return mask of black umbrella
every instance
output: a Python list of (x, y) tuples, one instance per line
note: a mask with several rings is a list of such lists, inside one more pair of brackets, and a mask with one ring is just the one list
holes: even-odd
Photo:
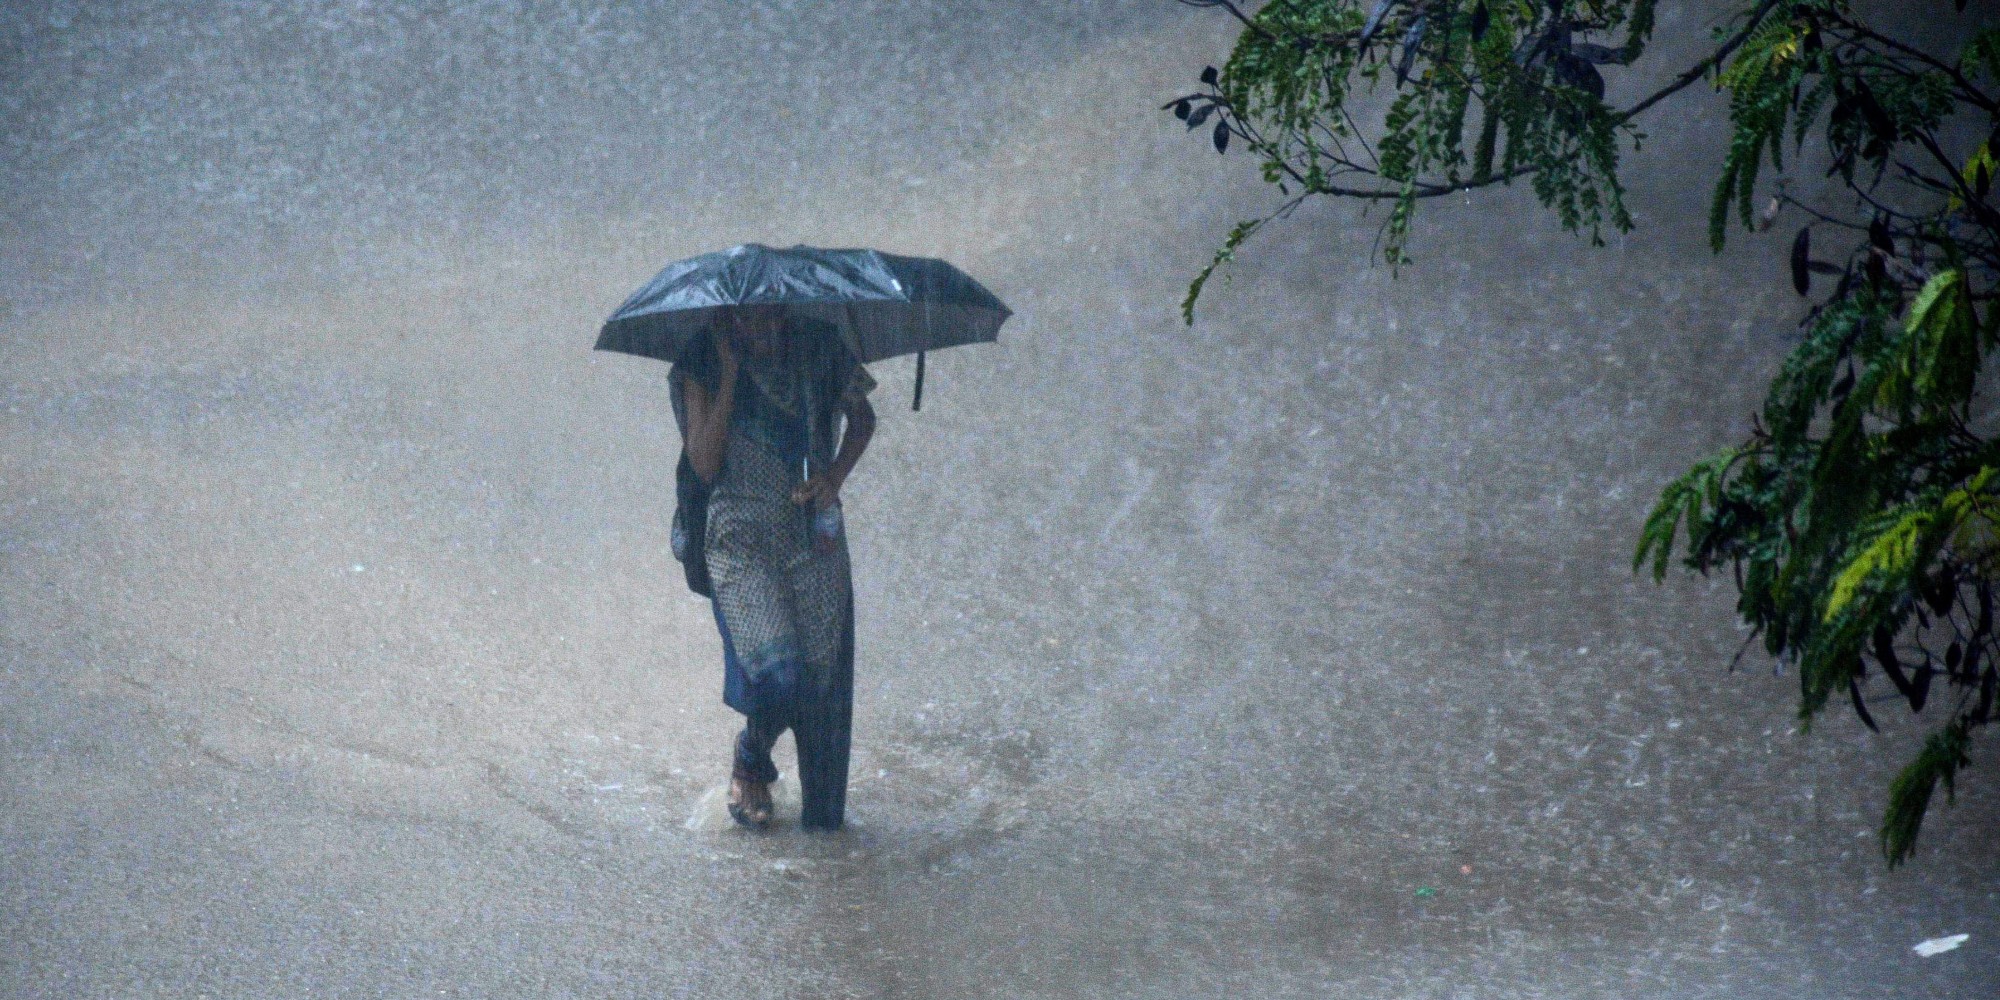
[(943, 260), (890, 254), (868, 249), (821, 249), (798, 244), (784, 250), (751, 243), (670, 264), (620, 306), (604, 324), (595, 348), (671, 361), (733, 308), (755, 305), (783, 305), (790, 316), (831, 327), (862, 364), (913, 352), (919, 355), (913, 409), (920, 407), (924, 352), (968, 343), (993, 342), (1011, 311), (976, 281)]

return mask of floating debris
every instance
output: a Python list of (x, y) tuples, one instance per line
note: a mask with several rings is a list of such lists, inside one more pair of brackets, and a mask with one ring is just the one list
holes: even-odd
[(1928, 939), (1913, 946), (1913, 950), (1923, 957), (1929, 957), (1956, 949), (1969, 939), (1969, 934), (1961, 933), (1953, 935)]

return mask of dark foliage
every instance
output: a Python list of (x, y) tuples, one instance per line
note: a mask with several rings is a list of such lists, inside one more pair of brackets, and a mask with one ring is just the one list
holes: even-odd
[[(1637, 116), (1704, 77), (1727, 95), (1733, 129), (1712, 192), (1709, 238), (1720, 251), (1734, 215), (1748, 229), (1768, 228), (1786, 211), (1803, 218), (1788, 252), (1792, 288), (1810, 296), (1816, 274), (1832, 281), (1801, 322), (1803, 337), (1772, 383), (1751, 435), (1671, 482), (1642, 528), (1633, 564), (1663, 579), (1671, 560), (1704, 574), (1727, 568), (1739, 588), (1739, 612), (1773, 656), (1796, 665), (1806, 725), (1838, 691), (1871, 729), (1871, 664), (1912, 710), (1941, 716), (1937, 730), (1891, 786), (1880, 839), (1890, 865), (1908, 858), (1937, 783), (1952, 793), (1975, 732), (1993, 721), (2000, 662), (1993, 607), (2000, 548), (2000, 448), (1978, 385), (1982, 362), (2000, 343), (2000, 211), (1990, 198), (2000, 132), (2000, 30), (1968, 24), (1958, 52), (1934, 54), (1876, 29), (1838, 0), (1747, 1), (1717, 32), (1709, 54), (1648, 96), (1622, 109), (1605, 105), (1602, 66), (1626, 66), (1641, 55), (1653, 31), (1653, 0), (1574, 2), (1412, 0), (1274, 0), (1251, 14), (1229, 0), (1181, 0), (1227, 11), (1245, 26), (1225, 67), (1202, 74), (1208, 90), (1171, 103), (1178, 116), (1214, 111), (1218, 151), (1226, 134), (1240, 135), (1288, 200), (1268, 217), (1239, 223), (1190, 286), (1182, 311), (1188, 323), (1204, 282), (1258, 228), (1315, 194), (1391, 203), (1380, 243), (1391, 266), (1405, 264), (1410, 217), (1421, 200), (1524, 177), (1565, 226), (1601, 243), (1601, 227), (1631, 228), (1617, 173), (1622, 136), (1639, 149)], [(1853, 200), (1845, 207), (1810, 204), (1788, 193), (1786, 151), (1796, 160), (1809, 139), (1824, 144), (1829, 170)], [(1379, 127), (1363, 129), (1350, 108), (1355, 90), (1383, 86), (1394, 93)], [(1773, 192), (1763, 213), (1752, 213), (1768, 166)], [(1953, 135), (1985, 136), (1970, 148), (1951, 148)], [(1815, 259), (1815, 247), (1831, 244), (1845, 258)]]

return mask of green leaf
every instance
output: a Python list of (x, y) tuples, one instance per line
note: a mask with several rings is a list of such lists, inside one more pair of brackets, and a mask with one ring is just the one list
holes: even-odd
[(1892, 867), (1906, 861), (1911, 853), (1936, 785), (1941, 781), (1945, 784), (1949, 801), (1955, 799), (1955, 777), (1957, 772), (1969, 764), (1969, 726), (1962, 717), (1930, 736), (1917, 756), (1893, 781), (1880, 834), (1882, 851)]
[(1723, 479), (1726, 472), (1744, 452), (1740, 449), (1728, 448), (1699, 463), (1663, 489), (1661, 498), (1641, 529), (1639, 545), (1631, 567), (1636, 573), (1650, 556), (1654, 561), (1653, 575), (1656, 583), (1664, 579), (1666, 563), (1670, 558), (1680, 522), (1686, 522), (1691, 540), (1703, 521), (1704, 502), (1711, 511), (1719, 505), (1724, 493)]
[(1906, 325), (1908, 352), (1904, 373), (1919, 405), (1928, 410), (1952, 409), (1970, 397), (1981, 358), (1979, 326), (1962, 268), (1950, 268), (1932, 277), (1921, 289), (1912, 304)]
[(1923, 552), (1923, 544), (1941, 513), (1935, 509), (1919, 508), (1905, 513), (1851, 559), (1835, 581), (1823, 619), (1830, 622), (1848, 608), (1861, 586), (1872, 579), (1908, 578)]
[(1919, 500), (1872, 519), (1872, 538), (1852, 555), (1834, 581), (1822, 620), (1830, 622), (1847, 610), (1865, 585), (1909, 589), (1921, 576), (1943, 542), (1974, 510), (1978, 496), (1990, 485), (1998, 470), (1990, 466), (1981, 469), (1967, 483), (1933, 500)]
[(1230, 232), (1209, 263), (1191, 283), (1180, 308), (1186, 325), (1192, 325), (1194, 305), (1207, 280), (1217, 267), (1233, 259), (1235, 251), (1250, 233), (1267, 221), (1266, 219), (1240, 221)]

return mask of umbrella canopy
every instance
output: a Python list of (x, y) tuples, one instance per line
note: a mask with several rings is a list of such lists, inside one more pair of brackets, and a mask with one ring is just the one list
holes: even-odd
[(970, 343), (993, 342), (1011, 311), (976, 281), (943, 260), (896, 255), (868, 249), (821, 249), (798, 244), (783, 250), (752, 243), (670, 264), (620, 306), (604, 324), (595, 348), (671, 361), (732, 308), (747, 305), (781, 305), (789, 315), (830, 324), (861, 363)]

